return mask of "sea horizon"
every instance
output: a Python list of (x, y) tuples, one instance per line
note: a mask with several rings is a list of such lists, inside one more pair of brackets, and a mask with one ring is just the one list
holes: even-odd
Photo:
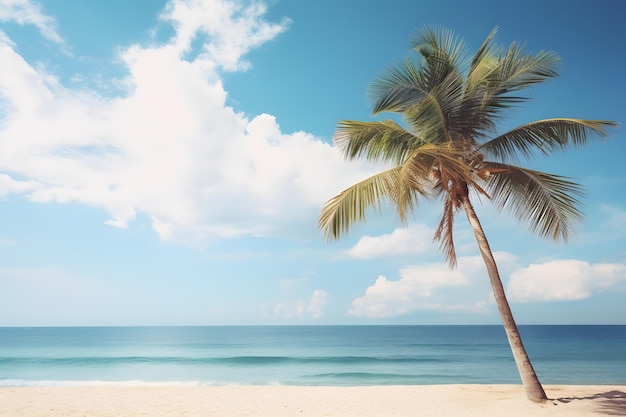
[[(350, 323), (328, 324), (303, 323), (299, 324), (278, 323), (270, 324), (98, 324), (94, 325), (80, 324), (69, 324), (65, 325), (61, 324), (47, 325), (1, 325), (0, 329), (31, 328), (167, 328), (178, 327), (182, 328), (195, 327), (201, 328), (204, 327), (451, 327), (455, 326), (464, 327), (502, 327), (502, 324), (477, 323), (467, 324), (444, 323), (432, 324), (405, 324), (401, 323), (395, 324), (367, 323)], [(626, 323), (622, 324), (602, 323), (596, 324), (592, 323), (540, 324), (527, 323), (523, 324), (517, 324), (518, 327), (541, 326), (545, 327), (554, 326), (558, 326), (562, 327), (569, 326), (626, 326)]]
[[(149, 385), (242, 385), (347, 386), (457, 384), (520, 384), (519, 377), (502, 325), (350, 325), (221, 325), (199, 326), (98, 326), (0, 327), (0, 386)], [(599, 385), (626, 385), (626, 325), (519, 325), (520, 333), (540, 379), (544, 384)]]

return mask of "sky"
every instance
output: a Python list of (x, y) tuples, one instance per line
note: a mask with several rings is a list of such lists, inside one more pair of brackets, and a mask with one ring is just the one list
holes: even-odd
[[(154, 0), (150, 1), (102, 0), (0, 0), (0, 326), (436, 324), (499, 324), (499, 317), (473, 235), (461, 212), (457, 217), (455, 233), (459, 266), (450, 270), (431, 238), (441, 213), (437, 202), (424, 202), (407, 225), (400, 224), (390, 206), (371, 214), (340, 241), (327, 242), (315, 224), (324, 202), (350, 185), (376, 172), (381, 167), (362, 161), (345, 161), (331, 144), (339, 120), (380, 120), (387, 115), (372, 117), (366, 101), (367, 86), (381, 73), (410, 54), (409, 37), (425, 24), (447, 27), (463, 38), (471, 51), (497, 26), (499, 44), (523, 43), (528, 51), (553, 50), (560, 56), (559, 77), (527, 91), (532, 100), (503, 119), (500, 131), (541, 118), (564, 117), (626, 121), (625, 1), (535, 0), (503, 4), (498, 0), (432, 2), (393, 0)], [(497, 260), (515, 317), (520, 324), (626, 324), (626, 136), (621, 126), (606, 140), (594, 140), (589, 145), (528, 162), (529, 167), (574, 178), (585, 187), (584, 221), (568, 244), (556, 244), (537, 238), (509, 214), (494, 211), (485, 200), (475, 206)]]

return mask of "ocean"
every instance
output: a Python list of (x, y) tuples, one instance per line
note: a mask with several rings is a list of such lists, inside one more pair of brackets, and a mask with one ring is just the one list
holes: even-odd
[[(326, 385), (335, 386), (437, 384), (519, 384), (520, 380), (502, 326), (216, 326), (212, 327), (100, 327), (0, 328), (0, 386), (100, 385), (105, 384), (140, 385), (273, 385)], [(607, 384), (626, 385), (626, 326), (519, 326), (527, 350), (542, 384)]]

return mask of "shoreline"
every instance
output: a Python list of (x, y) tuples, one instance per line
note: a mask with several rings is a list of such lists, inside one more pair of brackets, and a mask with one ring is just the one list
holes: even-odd
[(337, 386), (230, 385), (224, 386), (125, 386), (121, 385), (0, 387), (0, 417), (81, 416), (98, 417), (121, 416), (185, 416), (189, 417), (212, 416), (233, 417), (238, 416), (281, 417), (294, 416), (325, 417), (438, 416), (525, 416), (559, 416), (626, 415), (626, 385), (544, 385), (545, 391), (551, 400), (538, 404), (527, 400), (522, 385), (474, 384), (451, 384), (447, 385), (394, 385), (343, 387)]

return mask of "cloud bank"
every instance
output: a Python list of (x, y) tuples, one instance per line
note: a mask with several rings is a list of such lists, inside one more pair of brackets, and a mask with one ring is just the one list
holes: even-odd
[[(306, 132), (283, 133), (274, 115), (262, 114), (249, 118), (225, 103), (228, 95), (221, 78), (222, 71), (239, 71), (251, 67), (243, 57), (250, 50), (273, 39), (288, 28), (289, 20), (271, 24), (264, 19), (265, 7), (260, 3), (244, 4), (222, 0), (198, 1), (172, 0), (160, 17), (172, 25), (175, 34), (165, 43), (148, 46), (131, 45), (120, 51), (119, 56), (129, 74), (123, 81), (127, 93), (115, 98), (107, 98), (94, 91), (68, 88), (42, 66), (27, 62), (16, 51), (8, 38), (0, 43), (0, 144), (0, 191), (1, 195), (20, 194), (35, 202), (77, 203), (105, 210), (110, 216), (109, 225), (127, 228), (140, 213), (146, 215), (159, 236), (165, 240), (186, 242), (243, 235), (294, 235), (303, 224), (312, 229), (322, 203), (346, 186), (370, 174), (373, 169), (364, 164), (346, 164), (329, 144)], [(30, 2), (5, 2), (0, 18), (36, 25), (46, 37), (55, 40), (54, 22)]]
[[(404, 267), (399, 270), (400, 278), (395, 282), (382, 275), (378, 276), (374, 284), (367, 288), (364, 295), (353, 300), (347, 315), (370, 318), (385, 318), (405, 315), (417, 311), (429, 311), (481, 313), (495, 306), (484, 265), (480, 256), (459, 257), (459, 265), (457, 269), (450, 269), (445, 263), (438, 263)], [(573, 301), (585, 299), (605, 291), (626, 291), (626, 263), (601, 263), (593, 264), (578, 260), (557, 260), (521, 267), (517, 263), (517, 256), (504, 252), (496, 252), (494, 255), (498, 264), (502, 280), (506, 283), (507, 298), (512, 303)]]

